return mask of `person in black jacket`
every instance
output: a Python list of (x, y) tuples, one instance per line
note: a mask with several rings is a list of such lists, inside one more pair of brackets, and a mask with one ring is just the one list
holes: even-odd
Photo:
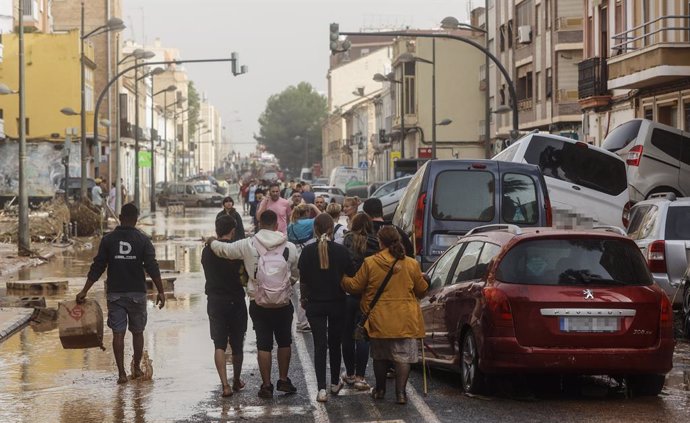
[(145, 270), (152, 279), (157, 289), (156, 305), (162, 309), (165, 304), (165, 297), (155, 250), (149, 238), (135, 227), (138, 217), (138, 208), (132, 203), (122, 206), (119, 218), (121, 223), (115, 230), (102, 238), (97, 255), (93, 259), (84, 287), (76, 296), (77, 303), (82, 303), (91, 287), (100, 277), (107, 268), (107, 282), (106, 287), (108, 314), (108, 326), (114, 331), (112, 344), (119, 375), (117, 383), (122, 384), (128, 381), (124, 366), (124, 342), (126, 330), (129, 328), (133, 338), (133, 379), (143, 376), (140, 366), (143, 350), (144, 339), (143, 334), (147, 322)]
[(314, 361), (318, 390), (317, 401), (324, 402), (329, 398), (326, 389), (326, 352), (329, 351), (331, 380), (331, 393), (337, 395), (343, 386), (340, 380), (341, 356), (341, 342), (345, 313), (345, 294), (340, 283), (344, 274), (351, 276), (355, 273), (354, 266), (347, 249), (331, 240), (334, 224), (332, 217), (325, 212), (317, 216), (314, 221), (314, 234), (318, 241), (304, 247), (299, 258), (301, 301), (306, 313), (312, 332), (314, 345)]
[(245, 238), (245, 232), (243, 224), (242, 218), (238, 212), (234, 208), (234, 200), (229, 195), (223, 199), (223, 209), (216, 215), (216, 220), (223, 216), (231, 216), (235, 221), (235, 229), (233, 241), (240, 240)]
[[(222, 384), (222, 396), (227, 397), (242, 389), (245, 385), (241, 378), (241, 373), (243, 361), (243, 347), (247, 326), (247, 308), (245, 302), (245, 293), (241, 280), (241, 274), (243, 270), (243, 260), (228, 260), (216, 256), (208, 245), (202, 252), (201, 261), (206, 279), (205, 290), (207, 297), (207, 312), (209, 317), (210, 333), (215, 346), (214, 357), (215, 365)], [(215, 229), (219, 241), (230, 243), (234, 238), (236, 220), (229, 215), (224, 215), (215, 220)], [(225, 354), (228, 342), (232, 348), (233, 382), (232, 388), (228, 382)]]
[(384, 221), (383, 216), (383, 208), (381, 200), (377, 198), (369, 198), (363, 202), (363, 211), (371, 217), (374, 230), (373, 234), (377, 235), (380, 228), (390, 225), (395, 227), (401, 238), (401, 242), (405, 250), (406, 256), (414, 258), (415, 257), (412, 243), (409, 237), (402, 229), (397, 226), (393, 225), (391, 221)]
[[(366, 367), (369, 357), (369, 343), (365, 340), (355, 340), (353, 336), (356, 325), (362, 315), (360, 308), (361, 295), (347, 294), (346, 303), (346, 310), (342, 343), (342, 355), (346, 370), (340, 378), (349, 385), (353, 385), (355, 389), (363, 391), (371, 389), (365, 378)], [(378, 240), (373, 234), (373, 228), (371, 219), (366, 213), (357, 213), (352, 219), (350, 231), (345, 234), (343, 245), (350, 253), (357, 272), (362, 265), (365, 258), (377, 253), (380, 249)]]

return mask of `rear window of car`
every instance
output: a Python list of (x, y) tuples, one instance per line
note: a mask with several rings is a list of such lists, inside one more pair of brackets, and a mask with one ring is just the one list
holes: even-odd
[(580, 238), (552, 239), (528, 240), (517, 244), (503, 257), (496, 271), (496, 278), (501, 282), (532, 285), (615, 285), (628, 286), (651, 285), (652, 279), (644, 259), (636, 245), (623, 240), (596, 238)]
[(481, 221), (485, 222), (492, 221), (495, 215), (494, 199), (495, 195), (495, 182), (492, 172), (472, 170), (474, 171), (453, 170), (440, 172), (435, 179), (432, 209), (432, 215), (435, 219), (446, 220)]
[(533, 224), (537, 223), (538, 215), (538, 208), (537, 191), (535, 181), (527, 175), (511, 173), (507, 173), (503, 176), (502, 191), (502, 203), (501, 207), (503, 220), (508, 223), (521, 224)]
[(622, 124), (616, 127), (603, 141), (602, 148), (612, 152), (625, 148), (625, 147), (636, 139), (638, 135), (642, 121), (638, 120), (634, 120)]
[(665, 240), (690, 240), (690, 206), (674, 206), (668, 208), (666, 219), (665, 236)]
[(618, 195), (627, 189), (627, 180), (625, 163), (617, 157), (610, 156), (594, 149), (557, 139), (537, 136), (533, 136), (525, 153), (525, 159), (528, 163), (538, 165), (544, 176), (558, 179), (602, 192), (611, 195)]

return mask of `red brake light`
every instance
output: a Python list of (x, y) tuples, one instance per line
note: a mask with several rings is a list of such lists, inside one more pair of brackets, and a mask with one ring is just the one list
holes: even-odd
[(625, 204), (623, 211), (622, 218), (623, 228), (627, 228), (629, 224), (630, 212), (632, 207), (634, 203), (630, 201)]
[(584, 142), (579, 141), (575, 143), (576, 146), (582, 148), (588, 148), (588, 144)]
[(486, 301), (487, 308), (488, 308), (493, 316), (494, 323), (498, 325), (505, 326), (505, 325), (512, 326), (513, 320), (512, 313), (507, 295), (502, 291), (495, 287), (485, 287), (483, 290), (483, 295)]
[(626, 161), (626, 164), (632, 166), (639, 166), (640, 161), (643, 153), (643, 146), (641, 145), (637, 145), (635, 146), (629, 150)]
[(546, 219), (546, 225), (547, 227), (551, 227), (553, 223), (553, 216), (552, 209), (549, 196), (548, 197), (548, 193), (545, 189), (544, 194), (544, 203)]
[(415, 254), (421, 255), (423, 244), (423, 237), (424, 215), (425, 207), (426, 193), (423, 193), (418, 199), (416, 208), (415, 212), (414, 229), (415, 244), (416, 250)]
[(473, 163), (471, 166), (472, 168), (477, 169), (486, 169), (486, 165), (481, 163)]
[(670, 301), (665, 293), (661, 293), (662, 296), (660, 304), (660, 327), (673, 327), (673, 321), (672, 306)]
[(648, 251), (647, 258), (649, 270), (653, 273), (666, 273), (667, 271), (665, 256), (665, 241), (661, 240), (657, 240), (652, 242), (649, 246)]

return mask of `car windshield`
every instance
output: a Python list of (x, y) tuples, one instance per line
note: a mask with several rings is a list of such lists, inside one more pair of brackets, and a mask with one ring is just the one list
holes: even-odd
[(526, 240), (517, 244), (503, 257), (496, 271), (496, 278), (501, 282), (532, 285), (621, 285), (628, 286), (651, 285), (652, 279), (640, 250), (634, 244), (628, 241), (613, 239), (577, 237), (579, 238)]
[(211, 185), (201, 184), (199, 185), (195, 185), (194, 187), (197, 193), (214, 193), (215, 191)]

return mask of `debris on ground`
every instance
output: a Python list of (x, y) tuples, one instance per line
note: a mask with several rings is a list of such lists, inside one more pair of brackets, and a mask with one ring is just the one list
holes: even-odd
[[(70, 222), (70, 211), (61, 196), (56, 198), (42, 203), (35, 209), (29, 211), (29, 229), (32, 242), (50, 242), (62, 236), (66, 224)], [(18, 235), (18, 207), (16, 204), (5, 208), (0, 213), (0, 242), (7, 243), (16, 243)]]

